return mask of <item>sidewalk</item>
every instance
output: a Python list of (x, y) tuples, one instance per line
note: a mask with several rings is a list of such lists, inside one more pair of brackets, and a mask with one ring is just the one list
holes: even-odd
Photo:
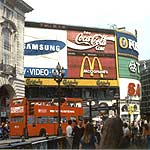
[[(142, 150), (146, 149), (145, 150), (147, 149), (145, 147), (141, 145), (139, 146), (137, 146), (133, 144), (132, 143), (128, 149), (132, 149), (130, 150), (135, 149), (144, 149)], [(100, 144), (99, 146), (98, 144), (96, 149), (99, 149), (100, 150)]]

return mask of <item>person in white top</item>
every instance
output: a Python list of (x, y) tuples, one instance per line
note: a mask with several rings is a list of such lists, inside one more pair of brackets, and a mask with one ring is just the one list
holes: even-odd
[(130, 139), (131, 133), (127, 123), (125, 122), (123, 125), (123, 148), (128, 148), (130, 145)]
[(68, 142), (67, 145), (67, 149), (71, 149), (72, 147), (72, 143), (73, 139), (72, 134), (72, 125), (71, 127), (72, 123), (72, 120), (68, 120), (68, 124), (66, 128), (66, 138)]

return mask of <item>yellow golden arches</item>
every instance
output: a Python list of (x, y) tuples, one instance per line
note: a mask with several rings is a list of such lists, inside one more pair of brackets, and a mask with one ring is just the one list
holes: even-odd
[[(90, 76), (94, 76), (94, 71), (95, 61), (97, 61), (99, 69), (100, 70), (102, 70), (102, 67), (100, 62), (98, 58), (99, 57), (94, 57), (92, 61), (92, 64), (88, 56), (85, 56), (82, 61), (80, 72), (80, 77), (83, 77), (84, 71), (84, 70), (85, 63), (86, 59), (89, 65), (90, 72)], [(98, 73), (100, 74), (100, 78), (103, 78), (104, 77), (102, 73)]]

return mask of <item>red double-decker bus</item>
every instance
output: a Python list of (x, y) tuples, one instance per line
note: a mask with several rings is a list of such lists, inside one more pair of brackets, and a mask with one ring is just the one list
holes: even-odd
[[(58, 114), (58, 100), (57, 98), (47, 99), (39, 99), (15, 98), (17, 99), (12, 99), (10, 102), (10, 136), (19, 136), (28, 135), (29, 137), (36, 136), (57, 135), (58, 121), (59, 121)], [(84, 101), (80, 98), (61, 98), (61, 104), (60, 108), (61, 116), (61, 124), (64, 135), (65, 133), (66, 127), (69, 119), (78, 121), (78, 120), (83, 118), (83, 112), (82, 101)]]

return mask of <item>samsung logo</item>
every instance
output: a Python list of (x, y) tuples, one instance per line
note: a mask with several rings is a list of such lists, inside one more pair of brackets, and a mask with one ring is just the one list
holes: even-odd
[(40, 55), (47, 54), (55, 52), (58, 52), (66, 46), (66, 44), (64, 42), (56, 40), (38, 40), (34, 41), (28, 42), (24, 44), (24, 55)]

